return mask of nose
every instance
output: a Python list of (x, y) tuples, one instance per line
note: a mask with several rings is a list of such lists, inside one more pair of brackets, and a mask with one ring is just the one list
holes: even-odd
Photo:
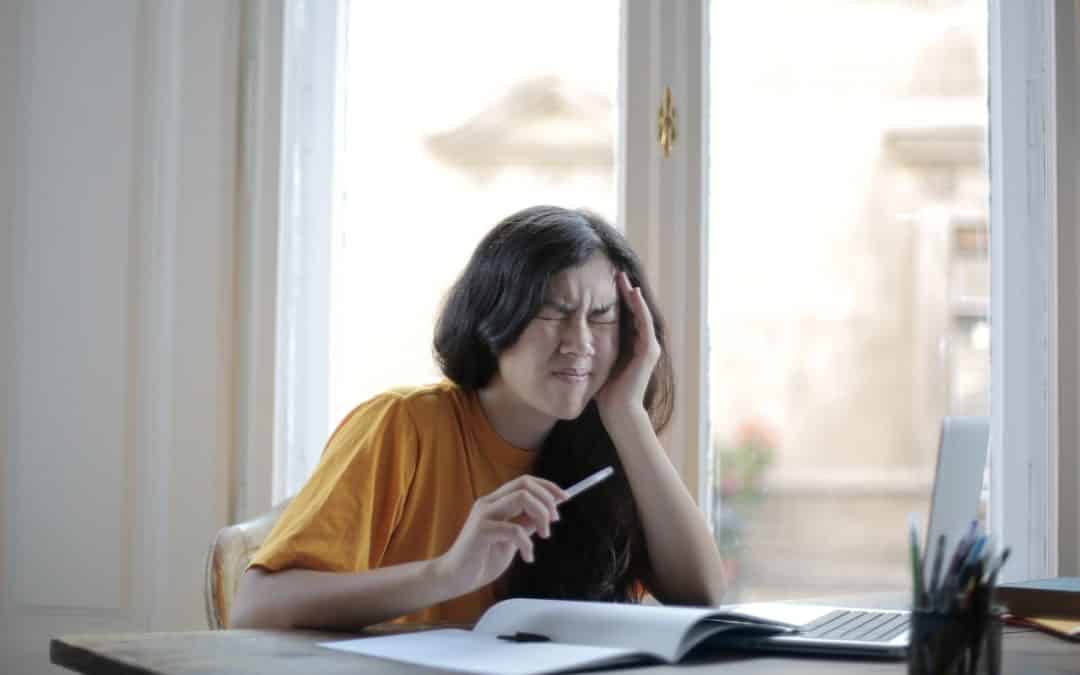
[(592, 357), (595, 353), (594, 341), (591, 328), (587, 319), (575, 317), (569, 317), (565, 320), (563, 330), (560, 337), (559, 354)]

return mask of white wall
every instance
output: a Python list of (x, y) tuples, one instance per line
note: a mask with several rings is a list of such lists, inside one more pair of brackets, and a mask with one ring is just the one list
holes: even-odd
[(204, 555), (212, 535), (229, 519), (234, 482), (237, 359), (243, 301), (237, 300), (240, 142), (240, 22), (248, 3), (165, 0), (113, 0), (83, 4), (57, 0), (0, 1), (0, 327), (0, 673), (47, 673), (48, 636), (62, 633), (195, 629), (204, 628), (202, 581)]
[[(4, 0), (0, 5), (0, 460), (6, 459), (10, 424), (9, 408), (10, 404), (9, 384), (12, 380), (13, 331), (8, 328), (13, 318), (12, 270), (15, 259), (12, 246), (14, 226), (15, 162), (14, 150), (15, 110), (16, 98), (8, 93), (15, 90), (17, 79), (17, 31), (18, 21), (17, 4)], [(0, 461), (0, 608), (10, 605), (10, 590), (6, 582), (8, 527), (6, 489), (8, 482), (7, 461)], [(0, 636), (10, 634), (6, 615), (0, 613)], [(0, 649), (7, 653), (9, 648), (4, 639), (0, 637)]]

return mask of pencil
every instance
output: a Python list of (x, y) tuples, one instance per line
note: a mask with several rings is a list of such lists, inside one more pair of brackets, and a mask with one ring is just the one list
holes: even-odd
[(937, 549), (935, 554), (930, 582), (930, 586), (928, 590), (932, 598), (931, 604), (933, 609), (940, 609), (941, 594), (938, 586), (943, 562), (944, 551), (946, 544), (946, 535), (943, 533), (939, 535), (937, 543)]
[(913, 608), (922, 608), (925, 590), (923, 586), (922, 573), (922, 563), (919, 548), (917, 527), (914, 515), (909, 517), (909, 541), (913, 578)]

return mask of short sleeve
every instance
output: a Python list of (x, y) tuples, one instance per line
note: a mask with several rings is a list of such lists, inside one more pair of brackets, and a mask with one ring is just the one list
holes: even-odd
[(418, 462), (419, 442), (415, 425), (409, 414), (406, 401), (396, 394), (388, 393), (372, 399), (351, 412), (332, 435), (313, 475), (288, 506), (250, 564), (275, 572), (292, 567), (326, 571), (355, 572), (381, 567), (389, 543), (399, 523)]

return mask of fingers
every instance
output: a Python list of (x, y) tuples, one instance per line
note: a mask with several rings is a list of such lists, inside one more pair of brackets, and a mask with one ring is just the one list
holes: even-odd
[(549, 538), (551, 533), (550, 523), (558, 518), (557, 511), (553, 504), (545, 502), (536, 495), (525, 489), (520, 489), (490, 501), (485, 505), (488, 517), (493, 517), (503, 521), (524, 518), (523, 524), (531, 524), (534, 531), (539, 531), (542, 537)]
[(489, 537), (496, 542), (505, 543), (514, 546), (527, 563), (533, 563), (535, 559), (534, 543), (531, 538), (532, 531), (522, 525), (504, 521), (490, 521), (486, 524), (485, 529)]
[(504, 484), (481, 499), (494, 501), (515, 491), (523, 489), (528, 491), (540, 499), (552, 509), (552, 520), (558, 520), (557, 504), (566, 500), (568, 496), (563, 489), (556, 484), (548, 480), (530, 475), (523, 475)]
[(641, 288), (632, 286), (626, 272), (619, 272), (617, 276), (619, 288), (624, 300), (632, 314), (638, 340), (645, 340), (644, 344), (638, 343), (646, 349), (653, 349), (653, 345), (656, 341), (653, 324), (653, 319), (650, 308), (644, 298)]

